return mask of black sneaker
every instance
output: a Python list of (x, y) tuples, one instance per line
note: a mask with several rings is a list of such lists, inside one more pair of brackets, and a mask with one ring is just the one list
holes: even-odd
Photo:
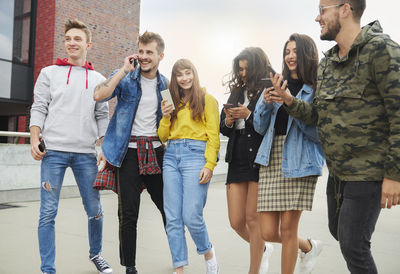
[(138, 273), (135, 266), (131, 267), (126, 267), (126, 274), (138, 274)]
[(89, 257), (89, 259), (93, 262), (100, 274), (109, 274), (113, 272), (111, 267), (110, 266), (105, 260), (101, 254), (98, 254), (92, 257)]

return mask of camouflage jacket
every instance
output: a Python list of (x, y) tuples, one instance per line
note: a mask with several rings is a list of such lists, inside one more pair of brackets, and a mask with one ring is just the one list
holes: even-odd
[(330, 173), (345, 181), (380, 181), (385, 177), (393, 180), (400, 181), (400, 48), (398, 44), (391, 40), (389, 36), (382, 33), (382, 28), (377, 20), (364, 27), (355, 40), (349, 52), (343, 57), (339, 59), (337, 44), (327, 52), (319, 64), (317, 89), (312, 105), (294, 98), (293, 104), (286, 108), (291, 115), (304, 121), (309, 124), (317, 124), (327, 163)]

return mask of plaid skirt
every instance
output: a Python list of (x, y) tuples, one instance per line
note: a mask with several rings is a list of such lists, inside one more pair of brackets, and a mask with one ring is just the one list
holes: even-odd
[(284, 178), (282, 175), (282, 157), (284, 141), (286, 136), (282, 135), (274, 136), (271, 151), (269, 166), (260, 166), (259, 174), (258, 195), (257, 212), (270, 211), (311, 210), (317, 181), (317, 176), (311, 176), (296, 178)]

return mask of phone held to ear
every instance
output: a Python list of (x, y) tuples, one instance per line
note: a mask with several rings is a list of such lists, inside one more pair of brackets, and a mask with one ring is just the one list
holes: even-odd
[(133, 63), (133, 67), (136, 68), (138, 64), (138, 60), (134, 58), (132, 58), (129, 60), (132, 65)]
[(170, 89), (166, 89), (166, 90), (161, 91), (161, 95), (163, 100), (167, 100), (166, 101), (165, 105), (172, 105), (172, 109), (175, 110), (175, 106), (174, 105), (171, 94), (169, 90)]

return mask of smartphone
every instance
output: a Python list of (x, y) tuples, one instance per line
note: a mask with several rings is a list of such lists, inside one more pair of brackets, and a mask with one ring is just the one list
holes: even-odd
[(170, 89), (166, 89), (166, 90), (161, 91), (161, 95), (163, 99), (163, 100), (167, 100), (166, 105), (168, 105), (172, 104), (172, 109), (175, 110), (175, 108), (172, 98), (171, 94), (169, 90)]
[(47, 149), (46, 148), (43, 138), (38, 146), (39, 150), (42, 152), (43, 152)]
[(138, 60), (134, 58), (131, 58), (130, 61), (131, 65), (132, 63), (135, 68), (136, 68), (138, 64)]
[[(271, 79), (272, 78), (261, 78), (260, 80), (262, 83), (264, 88), (268, 88), (273, 86)], [(282, 86), (285, 80), (283, 79), (281, 82), (281, 86)]]
[(225, 104), (223, 104), (223, 105), (225, 109), (229, 109), (233, 107), (234, 107), (234, 105), (229, 103)]

